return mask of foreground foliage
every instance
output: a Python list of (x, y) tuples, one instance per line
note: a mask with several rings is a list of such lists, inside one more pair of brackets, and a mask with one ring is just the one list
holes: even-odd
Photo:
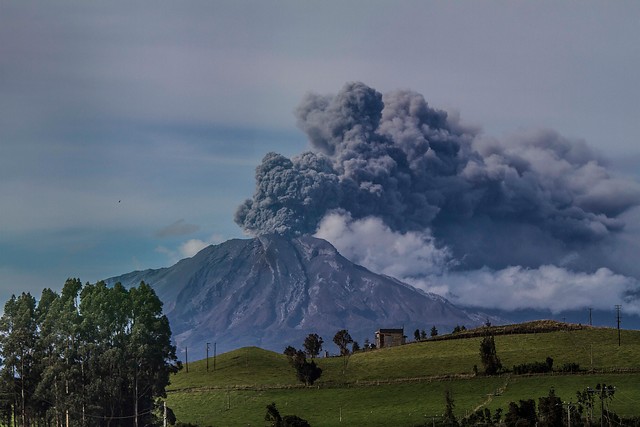
[(177, 372), (179, 368), (167, 318), (162, 313), (162, 304), (151, 287), (142, 282), (137, 288), (126, 289), (119, 284), (108, 288), (104, 282), (82, 286), (79, 279), (70, 279), (65, 284), (61, 295), (45, 288), (38, 303), (28, 292), (7, 301), (0, 323), (0, 353), (4, 361), (0, 374), (0, 415), (6, 425), (138, 426), (156, 423), (155, 398), (163, 397), (171, 374)]

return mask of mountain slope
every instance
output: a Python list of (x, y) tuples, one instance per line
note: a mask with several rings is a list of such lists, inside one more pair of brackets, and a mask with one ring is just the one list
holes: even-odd
[(219, 245), (207, 247), (193, 257), (181, 261), (169, 268), (136, 272), (108, 279), (107, 283), (121, 282), (125, 286), (137, 285), (142, 280), (152, 285), (165, 305), (164, 310), (170, 321), (175, 340), (179, 348), (188, 346), (193, 357), (204, 354), (206, 342), (216, 343), (219, 352), (250, 345), (280, 351), (288, 344), (300, 347), (305, 336), (310, 333), (319, 333), (324, 339), (326, 349), (333, 350), (332, 338), (336, 331), (347, 328), (355, 340), (361, 343), (366, 338), (373, 341), (375, 331), (382, 327), (405, 327), (405, 334), (410, 335), (414, 329), (450, 328), (457, 324), (470, 326), (480, 324), (483, 318), (470, 315), (437, 295), (425, 293), (392, 278), (375, 274), (341, 256), (332, 245), (323, 240), (307, 236), (291, 239), (276, 234), (247, 240), (231, 240)]

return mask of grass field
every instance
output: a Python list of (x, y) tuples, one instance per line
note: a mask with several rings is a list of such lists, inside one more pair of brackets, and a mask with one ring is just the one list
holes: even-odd
[[(510, 401), (546, 396), (551, 386), (564, 401), (575, 400), (576, 391), (604, 382), (618, 387), (611, 408), (622, 416), (640, 415), (640, 410), (636, 402), (640, 402), (640, 331), (622, 331), (622, 345), (618, 347), (617, 330), (593, 328), (581, 330), (531, 334), (495, 336), (497, 353), (505, 367), (553, 358), (555, 368), (573, 362), (596, 373), (575, 375), (516, 376), (507, 374), (499, 377), (473, 377), (473, 365), (480, 365), (479, 352), (480, 338), (421, 342), (393, 348), (358, 353), (350, 356), (346, 364), (343, 358), (316, 359), (324, 374), (313, 387), (303, 387), (298, 382), (284, 355), (256, 348), (245, 348), (217, 356), (213, 371), (213, 358), (209, 358), (209, 372), (204, 360), (189, 364), (189, 373), (184, 369), (173, 377), (167, 401), (179, 420), (205, 426), (264, 425), (265, 406), (274, 401), (283, 415), (294, 414), (306, 419), (314, 426), (377, 425), (411, 426), (425, 423), (443, 412), (445, 390), (450, 390), (454, 397), (456, 412), (460, 418), (479, 407), (500, 408), (506, 410)], [(626, 374), (615, 373), (621, 370), (629, 370)]]

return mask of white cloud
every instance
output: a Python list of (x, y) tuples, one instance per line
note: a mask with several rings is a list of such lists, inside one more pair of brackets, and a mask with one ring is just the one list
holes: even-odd
[(204, 240), (198, 239), (190, 239), (182, 243), (175, 249), (171, 249), (164, 246), (159, 246), (156, 248), (156, 252), (166, 255), (171, 263), (174, 264), (182, 259), (192, 257), (205, 248), (210, 245), (217, 244), (222, 242), (226, 239), (218, 234), (212, 234), (209, 238)]
[(600, 268), (595, 273), (577, 272), (552, 265), (544, 265), (536, 269), (529, 269), (518, 266), (495, 271), (487, 268), (466, 272), (452, 272), (437, 278), (433, 277), (413, 284), (429, 291), (430, 283), (440, 283), (435, 288), (441, 292), (446, 289), (445, 297), (459, 305), (487, 308), (497, 308), (508, 311), (522, 309), (549, 310), (554, 313), (591, 307), (602, 310), (610, 310), (617, 304), (622, 304), (627, 312), (640, 315), (640, 299), (629, 296), (640, 289), (640, 282), (636, 279), (615, 273), (606, 268)]
[(323, 219), (315, 236), (331, 242), (340, 253), (352, 261), (378, 273), (389, 275), (426, 291), (440, 295), (459, 305), (489, 309), (514, 310), (525, 309), (548, 310), (555, 313), (591, 307), (608, 311), (617, 304), (621, 304), (627, 313), (640, 314), (640, 300), (636, 296), (640, 290), (640, 283), (637, 279), (616, 273), (606, 268), (601, 268), (593, 273), (579, 272), (552, 265), (544, 265), (537, 268), (514, 266), (498, 270), (486, 268), (469, 271), (454, 271), (456, 263), (447, 247), (439, 247), (429, 232), (417, 232), (399, 233), (391, 231), (379, 218), (371, 217), (355, 221), (346, 213), (334, 212)]
[(315, 236), (331, 242), (341, 254), (356, 263), (376, 272), (394, 277), (401, 278), (439, 274), (454, 264), (449, 251), (446, 247), (441, 248), (436, 246), (435, 240), (428, 231), (400, 233), (394, 232), (378, 218), (370, 217), (359, 220), (353, 220), (348, 213), (340, 212), (334, 212), (326, 216), (321, 222)]

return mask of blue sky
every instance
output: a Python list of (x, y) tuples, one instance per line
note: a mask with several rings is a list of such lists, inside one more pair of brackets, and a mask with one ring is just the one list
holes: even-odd
[[(12, 293), (28, 290), (38, 294), (43, 287), (60, 288), (68, 276), (91, 282), (138, 269), (168, 266), (205, 245), (244, 235), (232, 219), (237, 206), (254, 193), (254, 169), (269, 150), (292, 156), (309, 148), (305, 134), (297, 129), (293, 111), (307, 92), (335, 93), (348, 81), (362, 81), (381, 92), (409, 88), (424, 95), (430, 105), (460, 116), (463, 123), (481, 128), (483, 134), (501, 138), (524, 129), (549, 128), (570, 139), (585, 141), (608, 159), (612, 172), (639, 181), (640, 89), (636, 73), (640, 65), (640, 3), (630, 1), (610, 2), (502, 1), (470, 2), (376, 1), (324, 2), (199, 1), (75, 2), (14, 1), (0, 4), (0, 304)], [(638, 209), (627, 214), (634, 221), (622, 237), (632, 242), (638, 234)], [(626, 253), (630, 264), (636, 255)]]

